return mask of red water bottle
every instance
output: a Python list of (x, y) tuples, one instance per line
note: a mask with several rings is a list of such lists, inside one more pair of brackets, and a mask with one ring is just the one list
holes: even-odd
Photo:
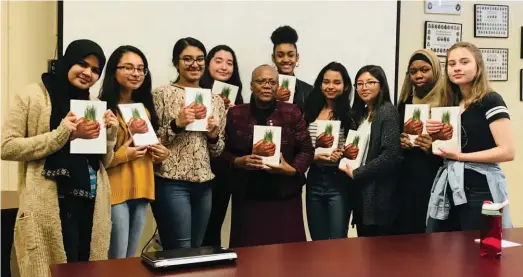
[(507, 201), (500, 203), (493, 203), (490, 201), (484, 201), (482, 207), (480, 237), (480, 256), (493, 257), (497, 257), (501, 256), (502, 250), (502, 215), (503, 207), (509, 202)]

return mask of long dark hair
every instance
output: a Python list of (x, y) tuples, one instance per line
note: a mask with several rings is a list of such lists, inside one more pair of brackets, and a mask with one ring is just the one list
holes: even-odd
[[(183, 50), (189, 46), (193, 46), (198, 48), (203, 52), (204, 58), (207, 56), (207, 52), (205, 47), (202, 42), (194, 38), (190, 37), (185, 37), (187, 38), (182, 38), (178, 40), (175, 44), (173, 48), (172, 55), (172, 62), (175, 67), (178, 71), (178, 66), (180, 58), (180, 54), (184, 51)], [(174, 82), (178, 82), (180, 78), (179, 74), (177, 78)]]
[[(384, 71), (381, 66), (373, 65), (366, 65), (360, 69), (357, 73), (355, 78), (356, 82), (362, 74), (367, 72), (377, 79), (379, 82), (380, 90), (373, 104), (373, 115), (385, 102), (391, 103), (389, 88), (385, 72)], [(367, 115), (367, 110), (365, 102), (361, 99), (357, 92), (354, 95), (354, 102), (352, 108), (352, 117), (358, 126)]]
[(334, 100), (335, 106), (333, 111), (334, 119), (341, 121), (341, 125), (344, 129), (345, 133), (347, 133), (349, 129), (350, 115), (350, 96), (352, 89), (352, 83), (349, 75), (345, 67), (341, 63), (335, 62), (331, 62), (322, 69), (318, 75), (314, 83), (314, 87), (307, 100), (304, 111), (304, 117), (307, 124), (308, 125), (316, 120), (321, 111), (326, 105), (326, 98), (322, 91), (322, 85), (325, 73), (330, 70), (331, 71), (339, 72), (342, 76), (344, 87), (343, 93)]
[(117, 104), (118, 105), (120, 97), (120, 91), (121, 87), (116, 78), (116, 72), (118, 64), (125, 53), (131, 52), (140, 56), (148, 73), (144, 76), (144, 80), (141, 86), (132, 92), (132, 101), (143, 104), (150, 114), (150, 121), (155, 131), (158, 127), (158, 120), (152, 98), (151, 89), (152, 91), (152, 80), (151, 73), (148, 66), (148, 62), (143, 52), (134, 46), (126, 45), (117, 48), (111, 55), (107, 63), (105, 74), (99, 96), (99, 99), (107, 102), (107, 107), (117, 114), (118, 110)]
[(225, 51), (231, 53), (233, 60), (233, 71), (232, 75), (229, 80), (225, 82), (232, 85), (238, 86), (239, 88), (237, 96), (235, 100), (235, 105), (243, 103), (243, 99), (241, 95), (242, 87), (242, 83), (240, 77), (238, 63), (237, 58), (234, 51), (230, 47), (226, 45), (218, 45), (211, 49), (206, 57), (204, 74), (200, 80), (200, 86), (203, 88), (207, 88), (212, 89), (213, 83), (214, 85), (214, 80), (211, 75), (209, 70), (209, 66), (210, 62), (218, 51)]

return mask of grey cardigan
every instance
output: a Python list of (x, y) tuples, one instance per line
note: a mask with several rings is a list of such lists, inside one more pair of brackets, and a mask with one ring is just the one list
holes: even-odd
[(399, 115), (397, 110), (391, 103), (387, 102), (376, 111), (371, 127), (369, 146), (366, 160), (366, 164), (354, 170), (353, 174), (357, 189), (356, 201), (359, 207), (354, 207), (358, 214), (357, 208), (362, 210), (358, 212), (362, 217), (359, 219), (355, 218), (355, 224), (390, 226), (392, 223), (396, 214), (395, 204), (393, 199), (398, 181), (400, 176), (399, 169), (402, 159), (402, 154), (399, 137), (400, 137)]

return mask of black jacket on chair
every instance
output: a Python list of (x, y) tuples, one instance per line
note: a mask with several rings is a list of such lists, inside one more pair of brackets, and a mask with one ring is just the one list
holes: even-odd
[(396, 212), (396, 206), (394, 198), (396, 188), (400, 175), (400, 169), (402, 158), (402, 151), (400, 145), (400, 136), (399, 115), (397, 110), (391, 103), (387, 102), (380, 107), (375, 114), (371, 126), (371, 132), (369, 140), (368, 151), (365, 164), (353, 171), (355, 192), (354, 199), (356, 203), (354, 203), (355, 217), (353, 223), (357, 224), (370, 225), (390, 226), (395, 218)]

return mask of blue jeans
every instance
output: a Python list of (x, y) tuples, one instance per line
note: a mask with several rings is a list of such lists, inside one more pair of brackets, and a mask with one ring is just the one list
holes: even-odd
[(163, 249), (167, 250), (179, 248), (196, 248), (201, 246), (208, 222), (211, 210), (212, 198), (212, 181), (201, 183), (188, 182), (162, 178), (155, 176), (155, 201), (151, 203), (152, 210), (156, 221), (161, 242)]
[(128, 200), (122, 203), (116, 204), (111, 207), (112, 226), (109, 253), (109, 258), (112, 259), (125, 258), (134, 256), (138, 247), (145, 223), (147, 206), (149, 200), (141, 198), (143, 199), (134, 199)]
[(312, 164), (307, 175), (306, 194), (306, 205), (308, 225), (312, 240), (322, 240), (342, 238), (346, 238), (349, 226), (350, 208), (348, 198), (348, 177), (335, 166), (324, 166)]

